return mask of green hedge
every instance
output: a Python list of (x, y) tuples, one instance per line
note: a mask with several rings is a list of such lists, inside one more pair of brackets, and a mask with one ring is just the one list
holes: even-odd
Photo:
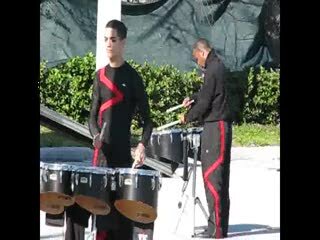
[(268, 70), (262, 67), (255, 70), (251, 68), (248, 75), (248, 82), (245, 94), (245, 99), (243, 111), (243, 121), (250, 123), (271, 124), (276, 124), (280, 122), (280, 87), (279, 89), (280, 70), (274, 70), (272, 69)]
[(80, 57), (71, 58), (68, 62), (59, 65), (53, 68), (48, 69), (45, 62), (42, 62), (40, 66), (40, 80), (39, 84), (40, 90), (40, 102), (48, 107), (73, 119), (83, 124), (86, 123), (88, 117), (91, 101), (92, 85), (95, 74), (95, 57), (91, 52), (82, 58)]
[[(40, 65), (40, 80), (39, 84), (40, 92), (40, 99), (41, 103), (56, 111), (61, 113), (83, 124), (86, 124), (90, 108), (92, 88), (92, 83), (95, 76), (95, 57), (91, 52), (83, 57), (75, 57), (64, 63), (49, 69), (44, 61)], [(261, 67), (255, 70), (251, 68), (241, 72), (236, 72), (228, 73), (227, 88), (229, 92), (231, 103), (231, 107), (236, 123), (248, 122), (247, 123), (275, 124), (279, 122), (279, 71), (267, 70)], [(171, 65), (165, 65), (159, 66), (153, 63), (138, 64), (131, 60), (129, 62), (137, 71), (141, 76), (144, 81), (149, 99), (153, 121), (159, 126), (177, 119), (177, 115), (183, 111), (183, 109), (168, 114), (164, 111), (171, 107), (181, 103), (185, 96), (189, 96), (200, 87), (202, 81), (195, 70), (191, 72), (182, 72)], [(134, 128), (138, 127), (136, 119), (134, 122)]]
[(280, 109), (280, 69), (275, 70), (271, 69), (266, 69), (261, 66), (257, 68), (248, 68), (240, 72), (229, 72), (228, 75), (227, 88), (229, 92), (230, 102), (234, 118), (236, 123), (247, 123), (270, 124), (278, 124), (280, 121), (280, 117), (279, 113)]
[[(190, 96), (195, 90), (199, 89), (202, 81), (201, 79), (195, 70), (191, 72), (183, 73), (171, 65), (157, 66), (159, 65), (146, 63), (141, 65), (132, 61), (128, 61), (137, 71), (144, 80), (146, 91), (149, 97), (149, 101), (151, 112), (151, 116), (156, 125), (159, 126), (177, 120), (178, 116), (183, 110), (182, 108), (176, 111), (169, 113), (164, 112), (169, 108), (181, 104), (182, 100), (187, 96)], [(135, 120), (134, 125), (138, 124)]]

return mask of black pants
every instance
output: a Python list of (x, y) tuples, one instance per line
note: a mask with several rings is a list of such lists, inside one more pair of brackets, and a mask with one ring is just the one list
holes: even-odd
[(205, 123), (201, 138), (201, 154), (202, 170), (206, 195), (209, 210), (208, 233), (215, 238), (222, 238), (227, 237), (228, 230), (230, 202), (229, 195), (230, 160), (232, 139), (232, 124), (224, 121), (218, 121), (216, 122), (209, 122)]
[[(120, 214), (114, 206), (114, 201), (119, 198), (116, 191), (110, 191), (110, 198), (111, 210), (109, 214), (105, 216), (96, 216), (96, 223), (97, 231), (107, 231), (107, 240), (138, 240), (138, 234), (144, 234), (148, 236), (148, 240), (152, 240), (154, 224), (153, 223), (145, 224), (134, 222)], [(104, 144), (98, 153), (98, 166), (104, 166), (103, 160), (107, 162), (107, 167), (114, 168), (130, 168), (133, 162), (131, 158), (130, 147), (127, 143), (123, 144)], [(84, 240), (84, 228), (88, 226), (88, 220), (91, 214), (76, 204), (68, 210), (67, 208), (67, 223), (66, 240)]]
[(82, 208), (77, 204), (75, 202), (75, 204), (71, 206), (66, 208), (66, 228), (65, 239), (68, 240), (84, 240), (85, 238), (85, 228), (88, 227), (88, 221), (91, 214), (91, 213), (86, 210)]

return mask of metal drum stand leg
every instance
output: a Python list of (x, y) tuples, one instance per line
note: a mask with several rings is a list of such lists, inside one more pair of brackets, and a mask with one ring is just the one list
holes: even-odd
[(91, 240), (96, 240), (97, 231), (96, 224), (96, 216), (97, 215), (93, 214), (91, 216), (92, 223), (91, 221), (91, 231), (88, 237), (87, 236), (87, 240), (93, 239)]

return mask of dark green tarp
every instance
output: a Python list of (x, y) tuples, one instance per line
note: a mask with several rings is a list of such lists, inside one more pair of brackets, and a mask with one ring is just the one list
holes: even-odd
[[(147, 5), (122, 5), (122, 19), (128, 27), (128, 36), (126, 52), (126, 58), (139, 62), (150, 61), (159, 64), (173, 64), (181, 70), (189, 70), (195, 66), (191, 61), (191, 47), (195, 40), (200, 37), (206, 38), (211, 42), (218, 53), (225, 61), (227, 67), (233, 70), (240, 70), (247, 66), (268, 65), (279, 67), (280, 55), (280, 0), (166, 0), (161, 0), (155, 3)], [(41, 47), (40, 51), (41, 59), (48, 61), (51, 66), (64, 61), (71, 57), (85, 54), (89, 51), (95, 53), (96, 41), (97, 0), (43, 0), (40, 4), (41, 28)]]

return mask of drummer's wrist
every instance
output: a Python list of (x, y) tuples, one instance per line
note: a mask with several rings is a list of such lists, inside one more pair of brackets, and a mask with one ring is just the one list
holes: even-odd
[(140, 146), (144, 149), (145, 149), (145, 145), (141, 142), (139, 142), (137, 146), (137, 147), (141, 147)]
[(99, 133), (98, 133), (94, 135), (93, 137), (94, 141), (99, 135)]

